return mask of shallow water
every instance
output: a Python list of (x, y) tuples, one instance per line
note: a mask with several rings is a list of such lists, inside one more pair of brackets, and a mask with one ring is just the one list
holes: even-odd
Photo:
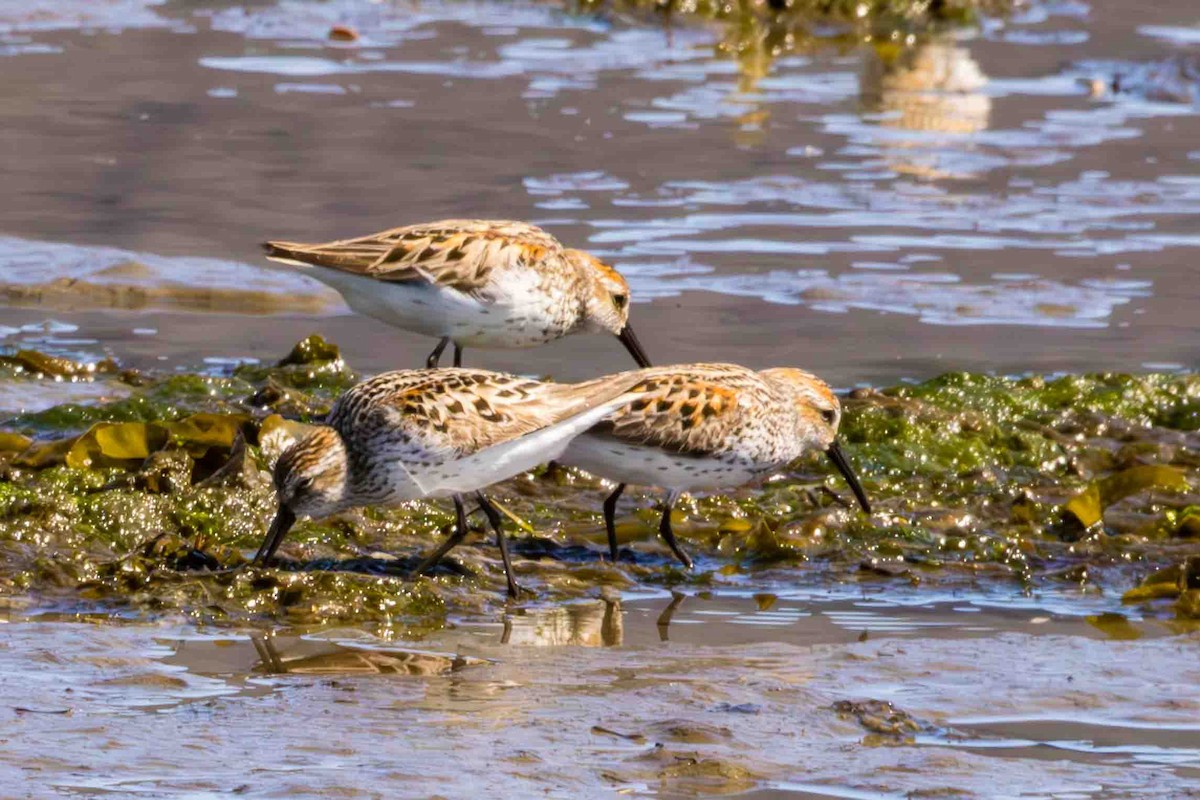
[[(129, 362), (164, 357), (193, 366), (206, 356), (262, 358), (317, 327), (348, 343), (350, 360), (371, 371), (416, 362), (430, 343), (365, 320), (311, 316), (346, 311), (335, 296), (301, 278), (264, 269), (255, 244), (270, 235), (322, 240), (445, 215), (530, 218), (612, 260), (632, 278), (643, 338), (658, 362), (727, 358), (755, 364), (800, 362), (844, 385), (926, 376), (954, 367), (1012, 372), (1188, 366), (1195, 363), (1194, 219), (1200, 207), (1194, 69), (1195, 10), (1182, 0), (1134, 10), (1117, 1), (1047, 3), (973, 33), (897, 45), (812, 44), (777, 56), (749, 46), (737, 59), (716, 52), (734, 35), (727, 27), (678, 20), (665, 29), (616, 14), (570, 15), (549, 4), (308, 2), (183, 4), (129, 1), (105, 3), (0, 3), (6, 72), (4, 149), (13, 156), (0, 217), (0, 270), (13, 302), (33, 309), (5, 313), (17, 322), (64, 318)], [(575, 339), (538, 352), (475, 354), (474, 363), (577, 377), (625, 364), (612, 343)], [(179, 309), (285, 314), (270, 322), (179, 314)], [(354, 44), (325, 40), (334, 23), (363, 32)], [(129, 340), (134, 327), (157, 329), (150, 342)], [(68, 290), (52, 282), (67, 276), (84, 280)]]
[(495, 618), (459, 618), (450, 629), (417, 642), (382, 641), (348, 628), (308, 634), (197, 630), (172, 624), (115, 624), (23, 617), (6, 624), (0, 667), (11, 736), (0, 760), (5, 785), (28, 786), (33, 796), (282, 797), (474, 796), (485, 789), (500, 796), (590, 796), (907, 797), (1087, 798), (1192, 796), (1200, 770), (1200, 727), (1196, 723), (1194, 640), (1172, 636), (1154, 623), (1129, 623), (1129, 635), (1111, 638), (1081, 616), (1059, 613), (1054, 602), (1010, 609), (930, 597), (850, 597), (820, 592), (779, 593), (772, 605), (745, 595), (676, 595), (529, 607)]
[[(447, 215), (528, 218), (616, 263), (632, 281), (638, 333), (657, 362), (716, 359), (810, 367), (840, 386), (889, 383), (956, 369), (1007, 372), (1195, 369), (1200, 140), (1196, 101), (1197, 12), (1186, 0), (1137, 5), (1111, 0), (1042, 3), (1007, 22), (902, 48), (829, 40), (773, 56), (756, 46), (726, 57), (731, 28), (676, 19), (667, 28), (620, 14), (566, 15), (555, 4), (480, 2), (204, 2), (0, 0), (5, 196), (0, 205), (0, 346), (30, 347), (88, 360), (110, 354), (126, 365), (222, 374), (243, 361), (270, 363), (311, 330), (324, 332), (362, 372), (419, 364), (432, 343), (350, 315), (335, 295), (294, 273), (266, 268), (255, 244), (267, 237), (326, 239)], [(614, 570), (586, 600), (455, 612), (446, 631), (380, 640), (365, 630), (213, 627), (88, 600), (0, 594), (0, 795), (20, 797), (281, 797), (731, 795), (750, 798), (1193, 797), (1200, 774), (1194, 627), (1119, 603), (1138, 566), (1099, 582), (1062, 577), (1019, 586), (1007, 570), (911, 586), (903, 575), (856, 581), (815, 564), (716, 579), (714, 591), (648, 589)], [(468, 354), (469, 363), (572, 379), (628, 366), (617, 343), (578, 337), (533, 352)], [(0, 415), (123, 397), (118, 381), (0, 382)], [(357, 43), (327, 42), (333, 24), (356, 27)]]

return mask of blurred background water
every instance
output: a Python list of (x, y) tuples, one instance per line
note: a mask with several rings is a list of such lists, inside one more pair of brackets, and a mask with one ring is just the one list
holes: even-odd
[[(745, 38), (730, 24), (636, 18), (610, 8), (578, 14), (551, 2), (204, 2), (0, 0), (4, 174), (0, 219), (0, 344), (17, 345), (32, 335), (20, 327), (50, 319), (77, 326), (75, 352), (107, 352), (127, 363), (196, 367), (208, 359), (274, 358), (298, 337), (318, 329), (343, 345), (349, 361), (366, 372), (418, 364), (429, 342), (350, 315), (336, 295), (293, 273), (269, 270), (256, 245), (268, 237), (322, 241), (450, 215), (529, 219), (616, 264), (633, 283), (637, 327), (655, 361), (721, 360), (806, 366), (843, 386), (920, 378), (955, 368), (1003, 373), (1195, 367), (1200, 144), (1196, 99), (1200, 15), (1188, 0), (1133, 7), (1117, 0), (1043, 2), (970, 32), (866, 42), (820, 26), (766, 40)], [(539, 351), (477, 353), (473, 364), (574, 378), (625, 367), (626, 357), (610, 342), (577, 337)], [(358, 31), (354, 42), (330, 41), (335, 24)]]

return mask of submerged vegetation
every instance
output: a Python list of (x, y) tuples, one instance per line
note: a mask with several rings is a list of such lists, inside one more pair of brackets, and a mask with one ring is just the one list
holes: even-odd
[(1021, 0), (575, 0), (579, 9), (596, 11), (611, 8), (637, 12), (654, 12), (668, 15), (693, 16), (704, 19), (733, 20), (744, 22), (749, 18), (775, 21), (798, 20), (863, 24), (875, 28), (902, 25), (968, 24), (979, 21), (981, 15), (1005, 14), (1024, 4)]
[(980, 25), (986, 17), (1003, 17), (1029, 4), (1027, 0), (573, 0), (570, 6), (580, 13), (604, 13), (613, 10), (648, 21), (657, 19), (669, 25), (677, 21), (711, 22), (723, 29), (716, 51), (737, 59), (742, 78), (741, 91), (751, 91), (756, 81), (767, 75), (774, 58), (819, 47), (851, 48), (862, 43), (874, 43), (884, 58), (893, 59), (902, 46), (957, 30)]
[[(604, 561), (599, 482), (582, 473), (555, 469), (498, 486), (496, 496), (509, 514), (522, 581), (545, 599), (594, 594), (598, 586), (690, 583), (699, 587), (763, 580), (827, 579), (941, 586), (991, 581), (1024, 587), (1120, 593), (1155, 613), (1200, 616), (1200, 568), (1189, 557), (1200, 534), (1200, 375), (1097, 375), (1020, 379), (952, 373), (925, 383), (853, 392), (846, 402), (841, 438), (877, 509), (869, 519), (839, 497), (845, 489), (819, 458), (805, 459), (759, 488), (687, 500), (678, 507), (677, 533), (700, 559), (694, 573), (680, 572), (656, 537), (652, 494), (636, 495), (622, 509), (617, 530), (627, 559), (615, 566)], [(408, 572), (453, 522), (448, 502), (418, 502), (399, 509), (367, 509), (296, 527), (279, 569), (250, 568), (247, 563), (275, 509), (268, 467), (304, 423), (321, 418), (337, 395), (356, 379), (333, 346), (311, 336), (273, 367), (241, 366), (221, 375), (156, 375), (124, 370), (112, 362), (84, 365), (27, 351), (0, 359), (0, 381), (9, 385), (86, 380), (111, 387), (114, 401), (65, 405), (0, 419), (0, 594), (8, 606), (189, 615), (207, 621), (281, 620), (300, 626), (350, 620), (415, 634), (441, 625), (447, 614), (500, 602), (502, 577), (482, 526), (433, 578), (412, 579)]]

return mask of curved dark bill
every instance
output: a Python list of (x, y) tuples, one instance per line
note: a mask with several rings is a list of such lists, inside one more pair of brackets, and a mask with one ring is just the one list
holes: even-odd
[(279, 545), (296, 520), (295, 514), (286, 506), (281, 505), (268, 531), (264, 541), (253, 560), (254, 564), (265, 564), (274, 554)]
[(870, 504), (862, 487), (841, 450), (839, 445), (835, 440), (825, 452), (847, 482), (865, 513), (870, 514), (871, 510)]
[(634, 332), (630, 325), (626, 324), (618, 336), (619, 339), (633, 357), (639, 366), (643, 368), (652, 366)]

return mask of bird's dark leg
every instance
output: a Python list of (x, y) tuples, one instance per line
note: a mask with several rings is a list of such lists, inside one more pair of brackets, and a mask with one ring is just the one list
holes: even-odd
[(457, 368), (462, 366), (462, 358), (463, 348), (456, 341), (454, 344), (454, 351), (453, 366)]
[(671, 513), (674, 505), (681, 493), (677, 491), (671, 491), (665, 501), (663, 514), (659, 530), (660, 534), (666, 542), (676, 557), (686, 568), (691, 569), (693, 565), (692, 560), (680, 549), (673, 532), (671, 522)]
[(455, 528), (434, 553), (421, 562), (413, 574), (420, 575), (432, 570), (448, 552), (462, 541), (468, 531), (464, 503), (459, 495), (453, 495), (456, 513), (456, 521)]
[(521, 589), (515, 579), (506, 540), (501, 529), (501, 514), (482, 493), (477, 493), (477, 498), (483, 511), (496, 534), (498, 547), (501, 553), (506, 575), (508, 596), (514, 599), (518, 597)]
[(616, 488), (606, 499), (603, 505), (604, 517), (612, 564), (618, 561), (618, 545), (615, 528), (615, 512), (617, 503), (627, 484), (619, 483)]
[(441, 356), (443, 352), (450, 342), (450, 337), (443, 337), (429, 356), (426, 363), (427, 368), (432, 369), (437, 367)]

